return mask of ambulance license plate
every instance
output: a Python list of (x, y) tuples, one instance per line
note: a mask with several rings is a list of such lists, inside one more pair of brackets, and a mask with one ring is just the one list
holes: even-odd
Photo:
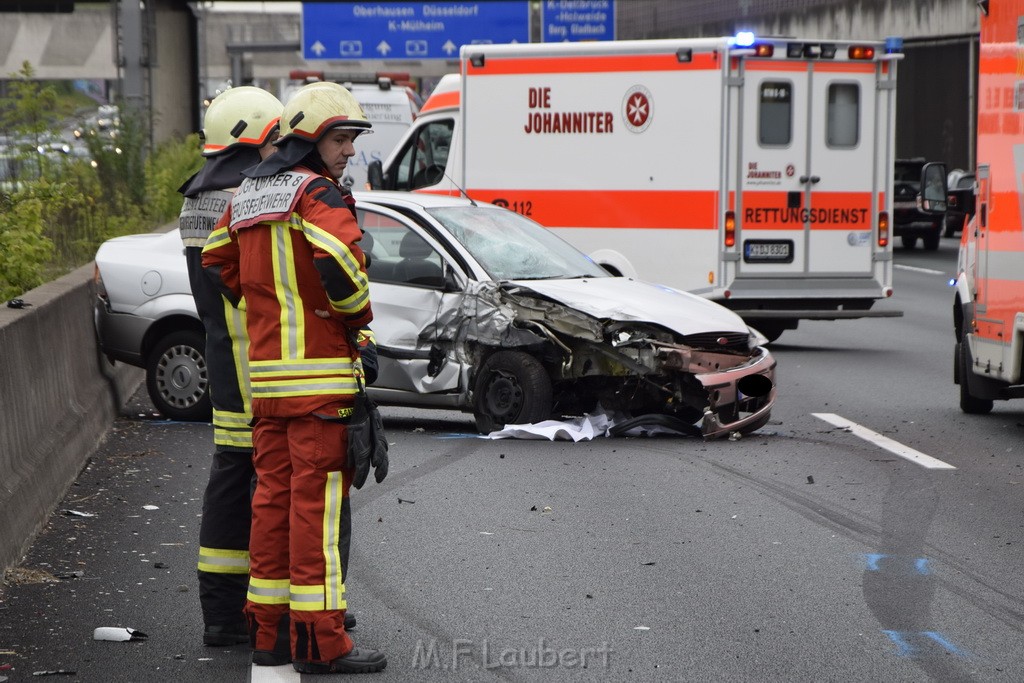
[(793, 259), (793, 240), (744, 240), (744, 261), (750, 263), (766, 262), (777, 263), (791, 263)]

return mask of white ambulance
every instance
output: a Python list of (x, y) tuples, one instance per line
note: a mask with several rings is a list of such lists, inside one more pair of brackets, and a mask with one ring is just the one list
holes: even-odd
[(356, 190), (366, 189), (368, 164), (373, 161), (383, 161), (401, 140), (412, 125), (420, 109), (421, 101), (414, 89), (404, 80), (381, 74), (368, 78), (342, 74), (333, 74), (317, 71), (293, 70), (290, 75), (294, 83), (286, 88), (282, 100), (286, 101), (303, 84), (320, 80), (329, 80), (337, 82), (346, 87), (360, 104), (372, 126), (372, 133), (358, 136), (355, 142), (356, 155), (350, 159), (342, 181)]
[(892, 248), (890, 238), (896, 62), (903, 55), (887, 52), (882, 42), (758, 38), (749, 35), (732, 38), (463, 46), (460, 73), (441, 80), (402, 143), (376, 172), (371, 168), (370, 187), (456, 194), (509, 207), (553, 229), (612, 272), (698, 293), (733, 309), (772, 340), (802, 320), (902, 315), (899, 311), (869, 311), (876, 300), (892, 296)]
[(962, 233), (953, 314), (955, 345), (954, 382), (960, 386), (960, 408), (967, 413), (982, 414), (991, 411), (995, 401), (1024, 397), (1024, 32), (1024, 0), (981, 0), (979, 65), (978, 70), (977, 161), (975, 188), (975, 212)]

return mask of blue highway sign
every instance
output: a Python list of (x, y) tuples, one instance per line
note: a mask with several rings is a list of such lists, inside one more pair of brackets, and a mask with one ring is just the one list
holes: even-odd
[(541, 4), (543, 29), (542, 42), (589, 41), (615, 40), (615, 17), (614, 0), (544, 0)]
[(460, 46), (467, 44), (529, 42), (529, 4), (527, 0), (482, 0), (478, 2), (381, 2), (307, 2), (302, 4), (303, 55), (306, 60), (432, 59), (457, 59)]

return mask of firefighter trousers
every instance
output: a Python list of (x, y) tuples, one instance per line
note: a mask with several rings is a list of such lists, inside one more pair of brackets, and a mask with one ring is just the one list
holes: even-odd
[(200, 544), (198, 572), (201, 605), (205, 625), (237, 626), (245, 623), (243, 612), (248, 584), (251, 507), (250, 501), (254, 479), (251, 450), (226, 450), (219, 447), (214, 453), (209, 477), (204, 495), (200, 532)]
[(312, 415), (288, 418), (258, 417), (253, 431), (257, 480), (253, 501), (250, 579), (245, 611), (248, 617), (254, 650), (275, 650), (279, 624), (290, 622), (291, 655), (294, 661), (327, 662), (350, 653), (354, 645), (343, 627), (346, 605), (344, 580), (347, 572), (351, 527), (349, 492), (351, 472), (347, 467), (347, 427), (339, 421), (328, 419), (331, 413), (338, 416), (338, 406), (324, 406), (323, 417)]

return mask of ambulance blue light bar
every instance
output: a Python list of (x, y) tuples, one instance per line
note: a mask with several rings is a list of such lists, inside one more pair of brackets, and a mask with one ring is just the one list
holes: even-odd
[(735, 45), (742, 47), (749, 47), (753, 45), (755, 41), (755, 36), (753, 32), (747, 31), (740, 31), (734, 36)]

